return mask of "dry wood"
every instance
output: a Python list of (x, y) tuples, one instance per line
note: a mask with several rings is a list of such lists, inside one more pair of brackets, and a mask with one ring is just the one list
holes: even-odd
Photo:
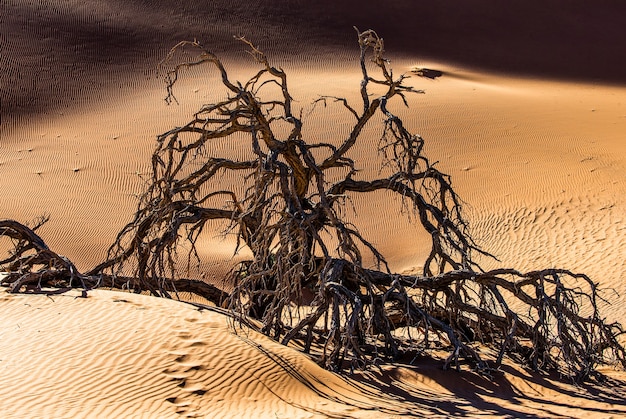
[[(484, 272), (475, 261), (477, 254), (492, 256), (474, 243), (449, 176), (439, 171), (423, 154), (424, 138), (409, 132), (390, 108), (395, 97), (406, 103), (406, 94), (423, 93), (406, 84), (406, 75), (395, 77), (384, 54), (383, 40), (372, 30), (358, 32), (362, 78), (360, 86), (361, 107), (352, 106), (344, 97), (322, 96), (316, 103), (336, 102), (355, 120), (349, 135), (332, 143), (310, 143), (302, 135), (302, 116), (295, 114), (284, 70), (271, 66), (266, 56), (247, 40), (240, 37), (261, 69), (245, 83), (231, 81), (220, 59), (197, 42), (183, 42), (173, 47), (164, 64), (172, 64), (179, 51), (198, 51), (195, 59), (174, 64), (167, 74), (168, 101), (174, 101), (173, 88), (182, 70), (202, 64), (215, 67), (228, 94), (225, 99), (202, 107), (187, 124), (160, 135), (152, 159), (152, 177), (132, 221), (124, 227), (109, 250), (107, 260), (85, 274), (78, 273), (70, 261), (51, 252), (34, 232), (12, 221), (0, 221), (0, 233), (16, 242), (12, 255), (0, 263), (9, 274), (3, 280), (15, 293), (27, 285), (50, 283), (64, 279), (71, 286), (122, 286), (167, 297), (177, 290), (191, 291), (228, 308), (236, 319), (259, 319), (262, 332), (286, 344), (297, 340), (308, 353), (315, 342), (322, 342), (318, 361), (327, 368), (335, 370), (395, 359), (402, 352), (446, 347), (449, 351), (444, 368), (468, 362), (485, 375), (498, 368), (506, 354), (536, 370), (556, 370), (578, 381), (592, 375), (600, 363), (615, 362), (626, 367), (626, 352), (617, 337), (624, 332), (619, 323), (607, 324), (601, 316), (597, 286), (589, 277), (560, 268), (523, 273), (509, 268)], [(349, 196), (382, 190), (399, 195), (429, 236), (431, 249), (420, 275), (400, 275), (390, 272), (383, 255), (342, 216)], [(233, 268), (229, 278), (233, 290), (227, 293), (200, 281), (181, 278), (177, 256), (183, 243), (189, 248), (187, 260), (201, 262), (196, 246), (203, 231), (213, 220), (222, 220), (238, 237), (238, 247), (248, 247), (252, 257)], [(375, 114), (384, 116), (379, 146), (381, 177), (365, 179), (350, 153)], [(249, 160), (216, 156), (212, 143), (225, 140), (240, 142), (238, 148), (249, 148)], [(219, 179), (226, 174), (238, 174), (246, 186), (241, 190), (223, 190)], [(377, 270), (364, 268), (369, 257), (376, 261)], [(496, 355), (486, 356), (480, 345), (494, 348)], [(371, 94), (371, 84), (385, 91), (376, 97)], [(408, 337), (397, 332), (400, 327), (408, 333)], [(304, 296), (313, 293), (312, 301)]]

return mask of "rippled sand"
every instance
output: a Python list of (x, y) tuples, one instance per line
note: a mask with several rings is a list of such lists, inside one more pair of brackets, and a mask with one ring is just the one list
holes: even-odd
[[(167, 2), (50, 2), (46, 4), (10, 1), (3, 4), (2, 113), (0, 152), (0, 217), (26, 222), (47, 213), (51, 220), (39, 231), (49, 246), (86, 270), (103, 259), (117, 232), (131, 217), (150, 169), (149, 158), (158, 134), (187, 121), (196, 108), (221, 96), (215, 71), (191, 71), (177, 86), (178, 105), (166, 106), (164, 85), (154, 68), (176, 40), (198, 37), (211, 49), (222, 53), (234, 79), (247, 79), (257, 68), (231, 34), (244, 34), (267, 49), (270, 60), (287, 71), (296, 106), (304, 108), (304, 134), (312, 141), (333, 141), (347, 133), (346, 115), (339, 106), (311, 109), (311, 102), (322, 94), (344, 96), (358, 104), (359, 67), (351, 25), (376, 28), (387, 41), (387, 54), (397, 75), (419, 67), (443, 72), (435, 80), (413, 77), (408, 82), (427, 94), (409, 97), (409, 108), (394, 105), (408, 129), (426, 138), (426, 155), (453, 178), (477, 242), (501, 261), (483, 260), (483, 267), (506, 266), (524, 270), (557, 266), (586, 273), (607, 290), (609, 320), (623, 320), (626, 306), (626, 80), (610, 70), (619, 63), (612, 49), (618, 38), (603, 53), (591, 44), (602, 27), (608, 38), (616, 29), (614, 13), (571, 6), (554, 25), (580, 31), (568, 35), (591, 60), (586, 73), (569, 46), (555, 49), (567, 37), (536, 29), (545, 39), (546, 51), (537, 40), (520, 41), (512, 31), (503, 40), (490, 38), (500, 23), (523, 21), (496, 7), (491, 18), (424, 5), (429, 26), (413, 27), (406, 16), (393, 25), (390, 12), (417, 7), (402, 1), (377, 15), (368, 2), (348, 20), (353, 1), (340, 5), (277, 2), (280, 7), (218, 2), (199, 13), (192, 2), (172, 14)], [(507, 366), (505, 374), (491, 384), (469, 373), (444, 374), (435, 362), (425, 361), (413, 369), (401, 368), (343, 378), (320, 369), (302, 355), (250, 332), (232, 334), (223, 315), (175, 302), (96, 290), (85, 300), (70, 294), (51, 297), (0, 295), (0, 369), (4, 376), (0, 398), (11, 401), (8, 416), (85, 417), (147, 416), (264, 417), (369, 417), (413, 415), (604, 417), (626, 415), (626, 399), (618, 393), (575, 388)], [(429, 243), (415, 224), (408, 224), (399, 201), (383, 193), (356, 197), (354, 221), (399, 272), (419, 269)], [(202, 252), (208, 279), (218, 283), (232, 262), (233, 243), (221, 236), (217, 225), (215, 234), (205, 237)], [(363, 140), (352, 155), (366, 175), (376, 173), (375, 154), (380, 127), (365, 130)], [(216, 143), (216, 153), (241, 153), (237, 143)], [(499, 68), (492, 57), (504, 45), (511, 45)], [(487, 44), (473, 46), (471, 58), (457, 49), (469, 47), (468, 39)], [(460, 27), (464, 13), (479, 19)], [(528, 67), (509, 68), (514, 58)], [(446, 12), (457, 27), (445, 27)], [(624, 373), (612, 373), (615, 379), (626, 380)], [(576, 19), (587, 22), (587, 26), (575, 26)], [(473, 5), (485, 10), (488, 1)]]

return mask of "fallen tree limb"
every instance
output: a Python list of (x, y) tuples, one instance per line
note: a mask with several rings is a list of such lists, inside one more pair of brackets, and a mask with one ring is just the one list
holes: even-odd
[[(397, 98), (407, 105), (406, 94), (424, 92), (406, 84), (407, 75), (394, 76), (386, 58), (382, 39), (372, 30), (357, 32), (360, 51), (360, 107), (338, 96), (322, 96), (316, 104), (338, 103), (353, 125), (347, 136), (322, 142), (305, 141), (302, 114), (295, 113), (285, 71), (275, 67), (250, 41), (239, 37), (261, 68), (246, 83), (232, 81), (219, 58), (196, 41), (175, 45), (163, 65), (171, 64), (180, 50), (198, 52), (194, 59), (175, 63), (167, 74), (168, 101), (174, 100), (173, 87), (185, 68), (206, 65), (217, 71), (228, 98), (203, 106), (188, 123), (159, 135), (152, 159), (152, 176), (131, 221), (119, 232), (104, 262), (82, 275), (69, 260), (51, 251), (34, 231), (12, 220), (0, 221), (0, 235), (14, 242), (9, 256), (0, 262), (5, 275), (1, 281), (12, 292), (48, 286), (81, 287), (86, 290), (97, 286), (120, 287), (167, 298), (182, 291), (197, 294), (224, 308), (243, 324), (259, 323), (258, 330), (285, 344), (299, 340), (307, 353), (319, 346), (318, 361), (327, 369), (338, 370), (396, 359), (402, 352), (447, 349), (446, 369), (468, 363), (477, 371), (487, 374), (500, 367), (505, 355), (536, 370), (555, 370), (579, 382), (590, 377), (601, 363), (614, 363), (626, 368), (626, 351), (617, 338), (625, 332), (619, 323), (607, 323), (601, 314), (597, 285), (588, 276), (563, 269), (546, 269), (524, 273), (507, 267), (486, 272), (477, 263), (476, 255), (493, 256), (475, 243), (449, 176), (439, 171), (423, 153), (424, 138), (408, 131), (390, 107)], [(399, 275), (391, 272), (383, 255), (343, 215), (351, 196), (381, 191), (398, 196), (429, 237), (430, 250), (420, 275)], [(180, 277), (194, 261), (200, 266), (202, 261), (196, 246), (206, 227), (218, 220), (237, 238), (237, 250), (246, 247), (252, 257), (234, 266), (228, 277), (230, 293), (198, 280)], [(379, 173), (376, 178), (367, 178), (350, 155), (366, 128), (380, 114), (384, 120), (378, 146)], [(248, 153), (244, 160), (216, 153), (215, 141), (232, 141)], [(242, 183), (226, 190), (222, 181), (224, 175), (238, 176)], [(182, 270), (177, 256), (185, 248), (187, 265)], [(372, 84), (384, 91), (376, 96), (369, 90)]]

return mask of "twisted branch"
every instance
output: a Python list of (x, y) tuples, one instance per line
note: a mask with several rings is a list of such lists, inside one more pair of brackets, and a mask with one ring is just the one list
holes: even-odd
[[(295, 115), (285, 71), (271, 66), (266, 56), (245, 38), (238, 38), (261, 67), (246, 83), (232, 82), (220, 60), (196, 41), (178, 43), (162, 64), (171, 65), (179, 51), (196, 50), (196, 58), (176, 64), (167, 72), (167, 102), (176, 101), (172, 90), (182, 70), (203, 64), (215, 67), (229, 97), (201, 108), (186, 125), (172, 129), (159, 136), (152, 158), (152, 176), (132, 220), (120, 231), (104, 262), (82, 275), (68, 260), (51, 252), (34, 232), (12, 221), (0, 221), (0, 235), (14, 241), (13, 252), (0, 265), (8, 274), (1, 280), (13, 292), (58, 282), (87, 289), (101, 285), (125, 287), (167, 297), (179, 290), (190, 290), (228, 308), (234, 317), (245, 323), (250, 317), (260, 320), (260, 330), (285, 344), (297, 342), (327, 368), (336, 370), (395, 359), (404, 352), (441, 348), (449, 350), (444, 369), (470, 363), (478, 372), (489, 374), (509, 356), (536, 370), (557, 370), (577, 381), (587, 379), (601, 363), (616, 362), (626, 367), (626, 353), (618, 338), (624, 331), (619, 323), (606, 323), (600, 313), (597, 285), (585, 275), (557, 268), (522, 273), (510, 268), (484, 272), (475, 261), (475, 255), (493, 256), (475, 244), (449, 176), (439, 171), (423, 154), (424, 138), (408, 131), (390, 108), (396, 96), (406, 105), (406, 94), (424, 92), (406, 84), (406, 76), (395, 77), (384, 54), (383, 40), (373, 31), (357, 31), (362, 79), (360, 83), (361, 109), (343, 98), (323, 95), (315, 103), (337, 102), (355, 120), (348, 136), (325, 143), (306, 142), (302, 132), (302, 115)], [(381, 252), (342, 216), (349, 196), (382, 190), (398, 195), (417, 216), (418, 223), (430, 236), (430, 249), (421, 275), (392, 274)], [(196, 245), (208, 223), (218, 220), (237, 237), (237, 249), (246, 247), (252, 257), (233, 267), (228, 277), (230, 293), (196, 280), (181, 277), (193, 260), (202, 263)], [(378, 149), (380, 168), (390, 175), (367, 179), (349, 154), (378, 111), (384, 118)], [(215, 143), (228, 140), (249, 153), (244, 161), (217, 155)], [(243, 179), (238, 187), (224, 189), (222, 177), (229, 174)], [(384, 93), (372, 97), (369, 85), (384, 86)], [(185, 248), (187, 268), (181, 269), (179, 255)], [(496, 349), (493, 356), (483, 354), (484, 345)], [(375, 270), (365, 268), (366, 261), (374, 259)]]

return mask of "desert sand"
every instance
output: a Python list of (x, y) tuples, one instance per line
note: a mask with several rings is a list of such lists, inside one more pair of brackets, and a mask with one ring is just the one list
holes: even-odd
[[(177, 84), (178, 105), (165, 105), (165, 87), (157, 64), (177, 41), (196, 38), (222, 57), (234, 79), (247, 79), (258, 67), (231, 36), (237, 33), (255, 41), (273, 63), (286, 70), (297, 107), (304, 109), (305, 133), (312, 139), (336, 138), (347, 130), (341, 107), (312, 108), (311, 102), (324, 93), (358, 100), (358, 51), (352, 26), (376, 29), (386, 40), (387, 54), (397, 75), (421, 67), (443, 72), (434, 80), (413, 76), (408, 83), (427, 93), (409, 97), (409, 108), (394, 105), (408, 127), (426, 139), (426, 155), (453, 179), (478, 243), (501, 260), (483, 260), (483, 267), (508, 266), (522, 270), (559, 266), (588, 274), (605, 289), (607, 319), (624, 321), (626, 311), (626, 77), (623, 54), (626, 42), (621, 23), (626, 12), (619, 2), (547, 2), (539, 8), (525, 2), (505, 8), (484, 0), (448, 7), (401, 1), (379, 11), (373, 2), (251, 2), (201, 2), (9, 1), (0, 4), (2, 122), (0, 129), (0, 217), (26, 222), (46, 213), (51, 219), (39, 232), (49, 246), (85, 270), (102, 261), (118, 230), (130, 220), (150, 169), (149, 160), (158, 134), (187, 121), (195, 109), (223, 94), (212, 71), (191, 71)], [(574, 386), (509, 365), (492, 383), (470, 372), (443, 372), (436, 361), (418, 360), (413, 367), (390, 367), (343, 376), (324, 371), (302, 354), (248, 330), (232, 330), (226, 315), (184, 303), (98, 289), (82, 299), (72, 292), (52, 297), (0, 294), (0, 398), (4, 417), (359, 417), (449, 416), (480, 417), (626, 417), (625, 372), (604, 370), (611, 380), (607, 388)], [(355, 199), (355, 222), (400, 273), (418, 270), (428, 249), (417, 228), (400, 213), (400, 203), (383, 194)], [(233, 242), (216, 232), (201, 250), (208, 280), (217, 283), (232, 263)], [(378, 132), (372, 129), (353, 157), (368, 171), (368, 153), (375, 152)]]

